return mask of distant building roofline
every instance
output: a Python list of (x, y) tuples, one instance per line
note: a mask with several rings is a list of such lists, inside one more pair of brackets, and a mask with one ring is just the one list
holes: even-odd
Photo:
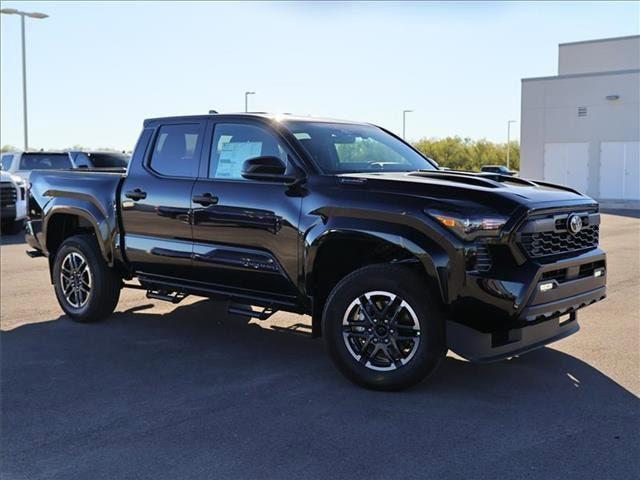
[(628, 36), (614, 37), (607, 38), (588, 40), (560, 43), (558, 47), (566, 46), (583, 44), (598, 43), (604, 42), (624, 40), (633, 39), (640, 39), (640, 35), (632, 35)]
[(640, 73), (640, 69), (629, 69), (625, 70), (609, 71), (597, 72), (593, 72), (570, 74), (558, 75), (552, 76), (536, 77), (524, 78), (520, 80), (523, 82), (535, 81), (548, 80), (554, 80), (574, 78), (589, 77), (605, 76), (610, 75), (618, 75), (627, 74)]

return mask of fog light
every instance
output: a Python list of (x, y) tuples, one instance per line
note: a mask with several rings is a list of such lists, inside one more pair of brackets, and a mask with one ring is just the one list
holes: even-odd
[(539, 290), (542, 292), (546, 292), (554, 288), (554, 283), (552, 282), (546, 282), (548, 283), (543, 283), (539, 285)]
[(594, 277), (600, 277), (604, 275), (604, 268), (599, 268), (594, 271)]

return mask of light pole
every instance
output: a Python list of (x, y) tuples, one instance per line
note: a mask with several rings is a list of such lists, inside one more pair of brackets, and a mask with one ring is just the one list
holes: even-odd
[(251, 95), (253, 95), (257, 92), (250, 91), (246, 91), (245, 94), (245, 113), (248, 112), (248, 96)]
[(512, 123), (518, 123), (514, 120), (509, 120), (508, 123), (507, 142), (507, 169), (510, 169), (510, 127)]
[(28, 150), (28, 123), (27, 112), (26, 65), (25, 27), (25, 17), (28, 17), (38, 19), (43, 19), (48, 17), (47, 14), (35, 12), (25, 12), (10, 8), (0, 9), (0, 13), (5, 14), (13, 14), (21, 16), (21, 30), (22, 52), (22, 70), (23, 92), (23, 112), (24, 134), (24, 150)]
[(414, 111), (412, 110), (403, 110), (403, 119), (402, 138), (405, 139), (406, 135), (406, 115), (407, 113), (411, 113)]

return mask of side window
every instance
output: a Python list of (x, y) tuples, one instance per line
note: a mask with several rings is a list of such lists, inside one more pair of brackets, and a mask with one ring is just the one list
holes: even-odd
[(76, 167), (81, 168), (89, 168), (92, 166), (90, 161), (87, 155), (83, 152), (79, 152), (76, 156), (75, 159), (75, 163)]
[(14, 156), (9, 154), (5, 154), (7, 155), (2, 155), (1, 162), (1, 169), (7, 171), (10, 169), (13, 159)]
[(185, 124), (165, 125), (161, 126), (157, 135), (150, 163), (151, 168), (158, 173), (163, 175), (181, 177), (196, 177), (199, 163), (198, 153), (201, 140), (201, 131), (200, 124)]
[(209, 178), (240, 180), (245, 180), (241, 175), (243, 164), (247, 159), (263, 156), (274, 156), (280, 158), (289, 170), (290, 164), (287, 151), (274, 134), (261, 127), (250, 125), (230, 124), (217, 124), (215, 127), (209, 167)]

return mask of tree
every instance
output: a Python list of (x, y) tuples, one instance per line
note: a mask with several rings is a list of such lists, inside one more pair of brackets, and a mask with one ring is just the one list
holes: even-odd
[(3, 153), (5, 152), (16, 151), (18, 150), (18, 148), (12, 145), (5, 145), (1, 147), (0, 151)]
[[(507, 144), (491, 142), (485, 139), (475, 140), (456, 136), (439, 139), (432, 139), (424, 138), (414, 143), (414, 147), (426, 155), (435, 160), (443, 167), (459, 170), (479, 171), (483, 165), (506, 165), (507, 149)], [(520, 164), (520, 150), (518, 142), (510, 142), (510, 169), (519, 170)]]

